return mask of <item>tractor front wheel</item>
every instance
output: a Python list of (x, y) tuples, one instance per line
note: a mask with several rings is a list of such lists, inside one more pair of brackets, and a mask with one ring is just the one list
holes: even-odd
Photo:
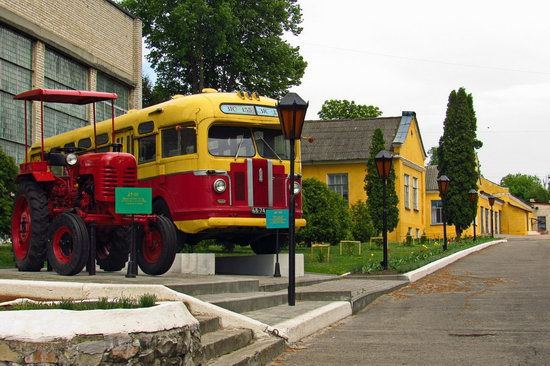
[(46, 257), (48, 222), (48, 203), (46, 194), (38, 183), (31, 181), (19, 183), (11, 222), (13, 250), (17, 268), (21, 271), (40, 271), (44, 264)]
[(151, 275), (161, 275), (167, 272), (173, 264), (176, 253), (176, 246), (177, 238), (175, 228), (172, 222), (164, 216), (156, 216), (156, 221), (149, 222), (149, 235), (145, 235), (141, 240), (137, 238), (138, 248), (138, 253), (137, 260), (139, 266), (144, 273)]
[(96, 256), (99, 267), (104, 271), (119, 271), (123, 269), (128, 259), (130, 248), (130, 229), (123, 227), (119, 227), (106, 232), (98, 234), (97, 243), (98, 243)]
[(50, 228), (48, 251), (48, 260), (52, 267), (58, 274), (70, 276), (80, 273), (88, 261), (89, 253), (89, 237), (87, 228), (83, 219), (78, 215), (71, 213), (63, 213), (54, 219)]

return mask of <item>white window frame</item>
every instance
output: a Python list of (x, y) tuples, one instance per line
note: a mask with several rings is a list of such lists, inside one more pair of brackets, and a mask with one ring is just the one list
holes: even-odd
[[(327, 175), (327, 186), (332, 190), (337, 193), (341, 195), (346, 202), (349, 202), (349, 180), (348, 173), (331, 173)], [(343, 181), (345, 177), (345, 182)]]
[(410, 209), (410, 176), (406, 174), (404, 174), (404, 206), (406, 209)]
[(418, 179), (417, 177), (413, 177), (413, 209), (415, 210), (419, 210), (418, 199)]
[[(443, 223), (443, 213), (442, 209), (441, 200), (432, 200), (431, 203), (431, 225), (442, 225)], [(440, 203), (439, 204), (438, 206), (433, 205), (436, 203)], [(439, 219), (442, 221), (438, 221), (438, 217), (439, 215)]]

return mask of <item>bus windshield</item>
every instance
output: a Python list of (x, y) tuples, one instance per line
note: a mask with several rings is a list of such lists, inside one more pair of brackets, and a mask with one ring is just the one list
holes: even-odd
[(209, 129), (208, 136), (208, 149), (210, 153), (215, 156), (230, 157), (252, 157), (256, 155), (256, 150), (262, 158), (272, 159), (289, 160), (289, 145), (280, 130), (264, 128), (256, 128), (250, 129), (245, 127), (229, 126), (213, 126)]
[(287, 160), (289, 159), (289, 144), (284, 138), (282, 131), (271, 129), (259, 128), (253, 130), (254, 139), (260, 156), (265, 158)]

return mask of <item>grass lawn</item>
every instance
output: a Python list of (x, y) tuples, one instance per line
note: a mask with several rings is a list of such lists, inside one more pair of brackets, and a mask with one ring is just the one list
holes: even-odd
[[(343, 247), (342, 256), (338, 245), (330, 247), (330, 262), (327, 262), (327, 249), (315, 248), (312, 253), (311, 248), (298, 245), (296, 252), (304, 254), (304, 268), (306, 272), (333, 274), (356, 273), (386, 274), (391, 273), (405, 273), (441, 258), (470, 247), (492, 240), (491, 238), (481, 238), (474, 242), (468, 239), (450, 243), (447, 251), (443, 252), (440, 242), (433, 241), (425, 244), (416, 243), (412, 245), (405, 245), (401, 243), (389, 243), (388, 253), (389, 265), (389, 271), (381, 271), (380, 263), (383, 256), (383, 250), (373, 243), (370, 249), (368, 243), (364, 243), (362, 247), (362, 254), (359, 256), (357, 246), (351, 247)], [(218, 256), (254, 255), (249, 246), (235, 246), (233, 253), (227, 253), (222, 246), (215, 245), (200, 245), (195, 248), (195, 252), (214, 253)], [(281, 252), (288, 252), (287, 248)]]
[(11, 250), (11, 245), (0, 245), (0, 268), (14, 268), (15, 266), (12, 249)]
[(97, 301), (88, 301), (84, 302), (80, 301), (75, 301), (71, 299), (65, 299), (58, 302), (51, 303), (49, 302), (25, 302), (13, 305), (0, 307), (0, 311), (25, 310), (61, 309), (66, 310), (76, 310), (80, 311), (85, 310), (93, 310), (128, 309), (145, 308), (154, 306), (157, 301), (156, 295), (145, 294), (137, 298), (118, 298), (111, 300), (107, 298), (102, 298)]
[(441, 242), (433, 242), (422, 244), (418, 243), (410, 245), (405, 245), (401, 243), (389, 243), (388, 250), (389, 269), (385, 272), (381, 271), (380, 261), (382, 261), (383, 253), (382, 249), (373, 244), (370, 249), (368, 243), (363, 243), (363, 250), (361, 255), (358, 254), (358, 250), (355, 248), (348, 250), (344, 247), (342, 256), (339, 252), (339, 246), (331, 246), (330, 263), (327, 262), (326, 254), (327, 250), (323, 248), (323, 255), (320, 249), (315, 248), (311, 255), (311, 248), (299, 248), (299, 252), (304, 253), (304, 264), (306, 272), (337, 274), (343, 274), (348, 272), (357, 273), (369, 273), (373, 274), (396, 273), (405, 273), (425, 265), (436, 260), (467, 248), (492, 240), (489, 238), (482, 239), (478, 239), (475, 243), (471, 240), (465, 239), (459, 242), (455, 242), (449, 243), (448, 250), (444, 252), (441, 246)]
[[(362, 247), (362, 255), (358, 254), (357, 246), (348, 248), (344, 247), (342, 255), (340, 255), (338, 245), (330, 247), (330, 262), (327, 262), (327, 249), (315, 248), (312, 253), (311, 248), (299, 245), (296, 252), (304, 254), (304, 268), (306, 272), (333, 274), (355, 273), (404, 273), (415, 269), (448, 255), (484, 242), (492, 240), (491, 238), (480, 238), (475, 243), (467, 239), (457, 242), (450, 243), (447, 251), (443, 253), (440, 242), (432, 242), (424, 244), (416, 243), (412, 245), (407, 245), (395, 243), (389, 243), (388, 255), (389, 261), (389, 270), (385, 272), (381, 271), (380, 263), (383, 255), (382, 249), (374, 244), (369, 248), (369, 243), (364, 243)], [(231, 253), (226, 252), (224, 247), (217, 245), (201, 244), (193, 248), (196, 253), (213, 253), (217, 256), (227, 256), (254, 255), (249, 246), (236, 246)], [(0, 245), (0, 268), (15, 268), (11, 246), (5, 245)], [(285, 248), (282, 252), (289, 252)]]

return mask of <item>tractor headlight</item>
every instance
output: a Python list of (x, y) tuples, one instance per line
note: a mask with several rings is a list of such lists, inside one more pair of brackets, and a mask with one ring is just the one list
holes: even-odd
[(73, 166), (77, 163), (78, 159), (75, 153), (69, 153), (66, 157), (66, 162), (69, 166)]
[(226, 189), (226, 182), (222, 179), (216, 179), (218, 180), (214, 181), (213, 186), (214, 191), (218, 193), (223, 193)]
[(294, 182), (293, 192), (295, 196), (301, 192), (301, 187), (300, 183), (296, 182)]

